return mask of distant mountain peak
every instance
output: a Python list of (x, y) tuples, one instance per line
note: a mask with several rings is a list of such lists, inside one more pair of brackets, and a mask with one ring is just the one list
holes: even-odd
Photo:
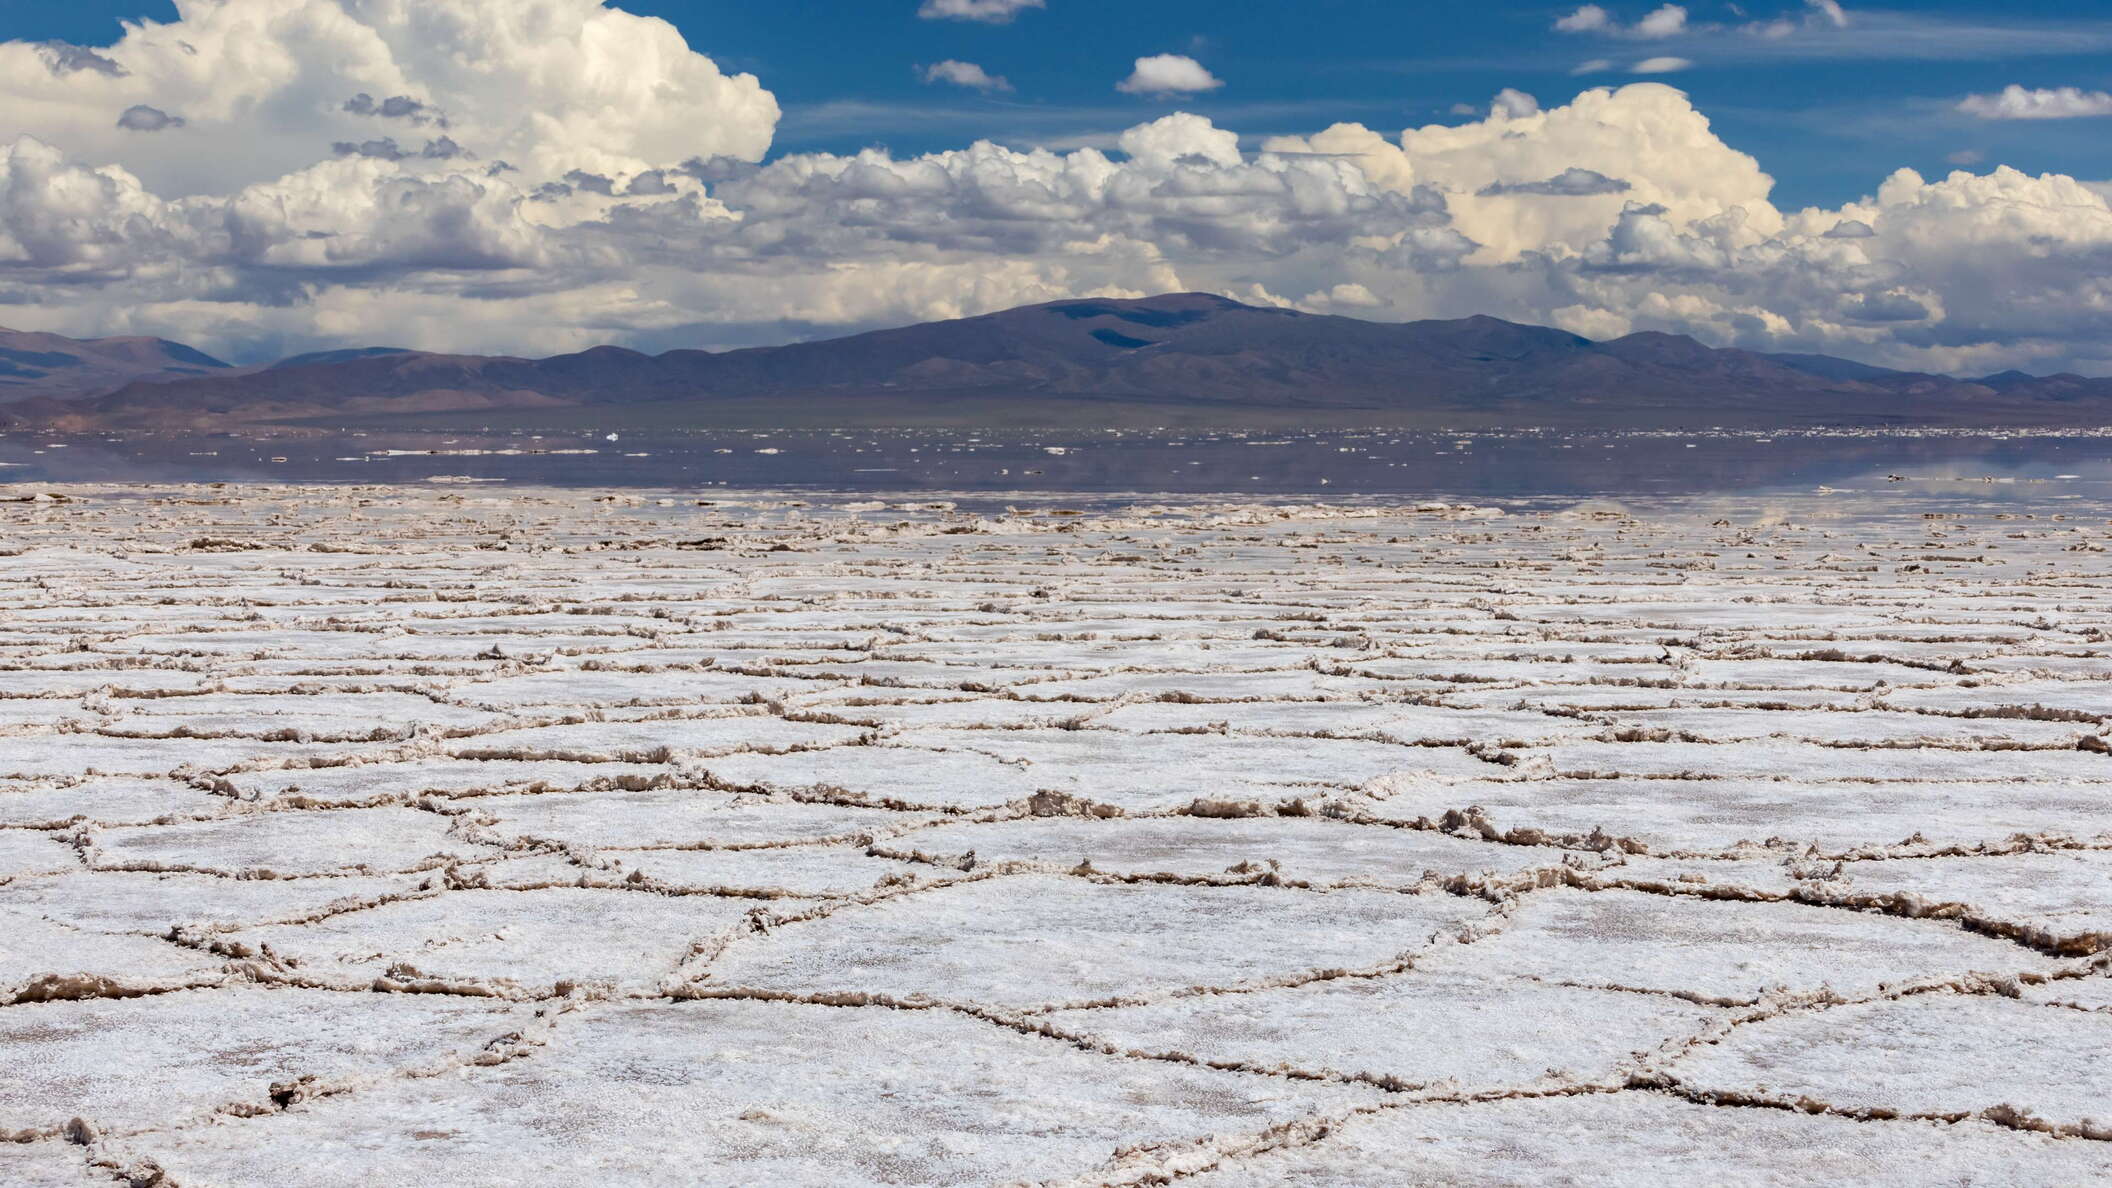
[(364, 347), (311, 352), (287, 357), (271, 365), (272, 369), (280, 369), (342, 363), (360, 359), (413, 353), (405, 348), (387, 347)]
[(1974, 384), (1813, 355), (1773, 355), (1710, 347), (1687, 336), (1647, 330), (1607, 342), (1488, 315), (1392, 324), (1243, 303), (1217, 294), (1186, 292), (1138, 298), (1077, 298), (788, 346), (648, 355), (609, 345), (542, 359), (442, 355), (373, 347), (295, 357), (270, 368), (207, 375), (160, 351), (152, 379), (102, 397), (11, 406), (0, 419), (84, 428), (226, 429), (267, 422), (439, 424), (501, 427), (562, 422), (568, 407), (595, 424), (675, 427), (1036, 424), (1054, 427), (1176, 423), (1204, 427), (1358, 424), (1447, 428), (1882, 425), (1887, 424), (2112, 423), (2112, 380), (2038, 379), (2009, 372)]

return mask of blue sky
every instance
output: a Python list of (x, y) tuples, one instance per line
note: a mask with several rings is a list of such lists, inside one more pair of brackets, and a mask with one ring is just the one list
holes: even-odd
[(731, 348), (979, 313), (1059, 298), (1201, 290), (1257, 303), (1382, 321), (1490, 314), (1603, 339), (1655, 330), (1759, 350), (1818, 352), (1948, 374), (2112, 369), (2112, 0), (1866, 4), (1856, 0), (1611, 0), (1519, 5), (1346, 0), (1231, 4), (1218, 0), (820, 0), (772, 4), (642, 0), (0, 0), (0, 324), (83, 336), (157, 333), (242, 362), (375, 342), (440, 350), (544, 354), (596, 345)]
[[(1387, 129), (1454, 120), (1454, 104), (1480, 104), (1506, 86), (1557, 104), (1585, 86), (1625, 81), (1619, 65), (1667, 49), (1694, 63), (1660, 79), (1687, 91), (1729, 144), (1757, 156), (1776, 179), (1778, 206), (1834, 205), (1870, 191), (1890, 170), (1904, 165), (1932, 175), (1954, 167), (1951, 159), (2112, 178), (2112, 141), (2102, 120), (1979, 121), (1953, 110), (1960, 96), (2008, 86), (2112, 88), (2112, 2), (1931, 0), (1887, 9), (1854, 7), (1857, 35), (1766, 46), (1747, 38), (1708, 35), (1646, 43), (1563, 34), (1552, 25), (1578, 5), (1405, 3), (1388, 0), (1286, 0), (1228, 4), (1220, 0), (1053, 0), (1004, 24), (918, 18), (915, 0), (813, 0), (765, 4), (683, 0), (619, 0), (618, 7), (670, 21), (725, 69), (756, 73), (786, 109), (772, 151), (849, 151), (880, 144), (902, 155), (954, 147), (983, 136), (1014, 145), (1100, 143), (1169, 104), (1112, 90), (1136, 56), (1168, 52), (1194, 56), (1226, 84), (1216, 93), (1182, 98), (1177, 105), (1238, 129), (1249, 140), (1348, 119)], [(0, 0), (0, 37), (102, 44), (114, 39), (121, 18), (176, 19), (170, 0)], [(1016, 89), (996, 96), (918, 81), (914, 67), (948, 59), (975, 62)], [(1689, 23), (1735, 25), (1798, 11), (1796, 3), (1758, 0), (1744, 5), (1689, 3)], [(1607, 3), (1614, 18), (1633, 23), (1655, 4)], [(1596, 58), (1614, 59), (1617, 69), (1580, 77), (1571, 71)]]

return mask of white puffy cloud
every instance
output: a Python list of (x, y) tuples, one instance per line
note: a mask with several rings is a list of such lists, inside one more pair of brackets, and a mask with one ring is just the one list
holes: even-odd
[[(582, 336), (625, 340), (683, 328), (684, 341), (718, 345), (797, 332), (787, 327), (917, 319), (1071, 295), (1230, 286), (1258, 267), (1302, 292), (1327, 286), (1341, 250), (1362, 243), (1414, 270), (1449, 268), (1473, 246), (1448, 228), (1432, 194), (1382, 185), (1339, 156), (1243, 156), (1236, 133), (1184, 112), (1135, 127), (1120, 138), (1121, 153), (1021, 151), (988, 144), (900, 160), (884, 152), (788, 155), (761, 167), (698, 162), (682, 171), (607, 177), (574, 172), (571, 182), (535, 187), (476, 163), (353, 153), (226, 195), (162, 201), (122, 169), (81, 167), (36, 140), (17, 143), (0, 197), (0, 302), (63, 278), (98, 291), (80, 303), (104, 333), (155, 316), (230, 354), (257, 335), (248, 319), (286, 328), (290, 305), (314, 310), (314, 339), (348, 334), (354, 325), (389, 341), (432, 336), (433, 298), (457, 295), (451, 349), (544, 350)], [(417, 293), (418, 318), (392, 319), (387, 302), (353, 299), (344, 290)], [(561, 309), (574, 323), (552, 326), (531, 319)], [(510, 319), (488, 316), (494, 302), (529, 313)], [(266, 338), (296, 346), (282, 328)]]
[[(81, 160), (120, 162), (165, 196), (206, 193), (283, 176), (328, 155), (335, 142), (361, 143), (386, 132), (393, 104), (445, 124), (449, 137), (486, 160), (505, 160), (541, 180), (576, 169), (605, 173), (635, 171), (715, 154), (757, 159), (768, 149), (779, 113), (774, 98), (750, 75), (729, 76), (688, 46), (672, 25), (587, 0), (181, 0), (178, 22), (128, 24), (118, 43), (91, 52), (116, 70), (65, 67), (46, 45), (0, 42), (0, 142), (31, 134)], [(187, 122), (183, 137), (140, 137), (113, 122), (134, 105), (181, 113)]]
[(1555, 106), (1509, 90), (1463, 121), (1386, 132), (1347, 122), (1243, 151), (1239, 130), (1181, 111), (1129, 128), (1104, 147), (1061, 152), (977, 142), (951, 152), (765, 155), (777, 107), (755, 80), (724, 75), (664, 25), (581, 0), (186, 0), (179, 24), (131, 28), (117, 44), (74, 53), (0, 45), (0, 96), (0, 300), (8, 324), (80, 334), (158, 333), (239, 358), (364, 343), (539, 354), (613, 341), (648, 347), (743, 345), (1078, 296), (1207, 289), (1250, 300), (1386, 320), (1488, 313), (1600, 337), (1660, 329), (1758, 349), (1827, 351), (1899, 366), (1986, 373), (2010, 366), (2112, 372), (2112, 187), (2000, 169), (1935, 178), (1894, 172), (1865, 197), (1834, 209), (1778, 210), (1761, 163), (1723, 142), (1683, 93), (1655, 81), (1589, 89)]
[(1557, 20), (1553, 27), (1559, 31), (1572, 33), (1595, 32), (1611, 28), (1614, 23), (1610, 14), (1605, 8), (1596, 4), (1585, 4)]
[[(1354, 124), (1269, 143), (1280, 151), (1340, 153), (1386, 184), (1435, 192), (1446, 203), (1449, 227), (1479, 245), (1458, 269), (1406, 280), (1350, 255), (1342, 283), (1360, 283), (1394, 317), (1490, 312), (1604, 338), (1644, 328), (1696, 334), (1710, 342), (1773, 350), (1829, 351), (1897, 366), (1978, 373), (2018, 364), (2112, 372), (2112, 354), (2098, 343), (2112, 331), (2112, 212), (2099, 190), (2059, 175), (2031, 177), (2006, 168), (1931, 181), (1896, 173), (1872, 197), (1837, 210), (1778, 211), (1769, 200), (1772, 182), (1755, 160), (1724, 145), (1682, 94), (1658, 83), (1584, 92), (1569, 104), (1532, 115), (1410, 129), (1395, 142)], [(1321, 290), (1304, 304), (1334, 309)]]
[(994, 24), (1009, 23), (1025, 10), (1045, 8), (1045, 0), (923, 0), (917, 15), (923, 19), (952, 19)]
[(1204, 92), (1221, 88), (1224, 84), (1193, 58), (1170, 53), (1138, 58), (1130, 75), (1115, 87), (1123, 93), (1163, 96)]
[(2087, 92), (2073, 86), (2048, 89), (2029, 89), (2013, 84), (1996, 94), (1977, 94), (1968, 96), (1957, 105), (1959, 111), (1987, 120), (2032, 120), (2112, 116), (2112, 93), (2101, 91)]
[(928, 84), (946, 83), (986, 92), (1005, 92), (1013, 89), (1008, 80), (1001, 76), (991, 75), (979, 64), (949, 59), (919, 68), (919, 77)]
[[(1772, 231), (1780, 219), (1766, 199), (1774, 183), (1754, 159), (1725, 145), (1682, 93), (1662, 84), (1639, 83), (1616, 90), (1590, 89), (1562, 107), (1513, 116), (1499, 105), (1487, 120), (1407, 130), (1396, 145), (1361, 127), (1345, 124), (1313, 138), (1278, 138), (1265, 144), (1282, 150), (1352, 153), (1369, 175), (1397, 188), (1422, 183), (1444, 192), (1453, 226), (1482, 247), (1475, 260), (1491, 264), (1515, 261), (1526, 253), (1556, 249), (1574, 252), (1603, 237), (1627, 203), (1664, 206), (1675, 220), (1693, 221), (1736, 207), (1746, 209), (1764, 230)], [(1571, 189), (1597, 190), (1593, 193), (1549, 193), (1550, 183), (1573, 170)], [(1625, 183), (1627, 188), (1573, 184), (1586, 172)]]
[(192, 229), (175, 209), (146, 190), (135, 176), (118, 166), (87, 167), (67, 161), (57, 149), (26, 136), (0, 151), (0, 269), (62, 284), (126, 275), (134, 269), (152, 269), (171, 256), (183, 254)]
[(2099, 278), (2112, 252), (2112, 210), (2097, 193), (2070, 178), (2000, 169), (1984, 176), (1960, 172), (1933, 183), (1905, 170), (1891, 176), (1872, 197), (1837, 211), (1807, 210), (1784, 217), (1779, 230), (1763, 235), (1741, 208), (1692, 222), (1675, 219), (1658, 207), (1630, 203), (1604, 239), (1573, 256), (1557, 251), (1534, 257), (1533, 282), (1545, 290), (1518, 294), (1557, 313), (1559, 323), (1587, 334), (1586, 325), (1673, 330), (1758, 349), (1828, 351), (1906, 367), (1974, 373), (2055, 360), (2107, 369), (2097, 338), (2112, 328), (2112, 292)]

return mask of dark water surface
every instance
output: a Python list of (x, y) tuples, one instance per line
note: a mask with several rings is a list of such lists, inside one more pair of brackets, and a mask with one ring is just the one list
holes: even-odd
[(1547, 432), (1442, 434), (1385, 431), (1284, 434), (1107, 432), (1100, 434), (898, 430), (590, 435), (385, 433), (207, 438), (0, 435), (0, 483), (257, 482), (347, 484), (485, 482), (540, 486), (934, 492), (1160, 493), (1347, 498), (1370, 495), (1622, 497), (1890, 485), (1930, 497), (2112, 499), (2112, 434), (1880, 432), (1763, 434), (1716, 432), (1584, 435)]

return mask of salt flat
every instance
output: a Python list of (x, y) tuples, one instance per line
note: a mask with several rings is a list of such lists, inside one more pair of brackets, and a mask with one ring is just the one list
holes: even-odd
[(0, 490), (0, 1068), (0, 1182), (44, 1184), (883, 1184), (2082, 1183), (2112, 1164), (2112, 510), (2077, 500), (1928, 506), (1844, 494), (1588, 507), (980, 502), (497, 489), (198, 487)]

